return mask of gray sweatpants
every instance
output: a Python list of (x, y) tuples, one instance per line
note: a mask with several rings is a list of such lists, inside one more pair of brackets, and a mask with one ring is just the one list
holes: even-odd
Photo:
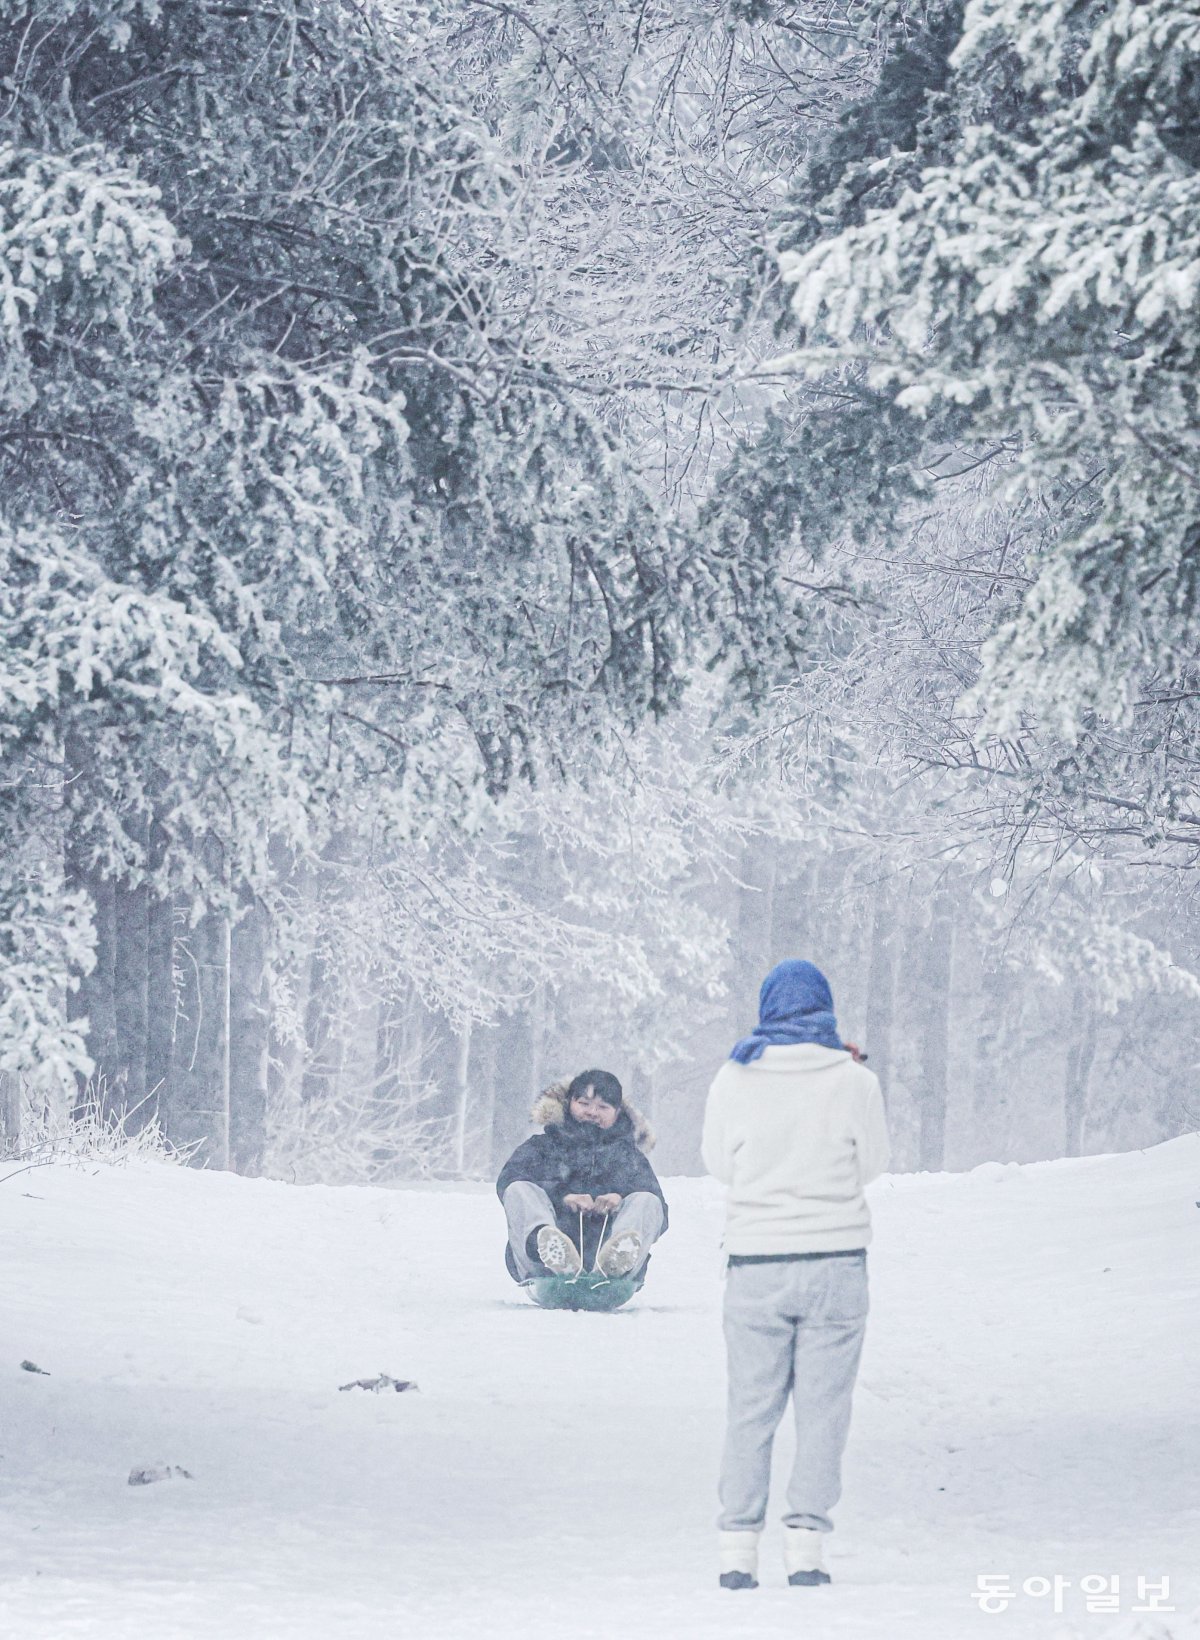
[(868, 1304), (866, 1252), (849, 1255), (817, 1255), (789, 1261), (730, 1266), (723, 1310), (728, 1364), (728, 1420), (720, 1480), (720, 1530), (760, 1530), (766, 1517), (773, 1438), (791, 1394), (796, 1428), (795, 1458), (787, 1490), (785, 1524), (831, 1532), (830, 1513), (841, 1493), (841, 1461), (849, 1430), (852, 1395), (863, 1341)]
[[(531, 1261), (526, 1250), (529, 1235), (541, 1225), (557, 1223), (554, 1207), (543, 1187), (524, 1181), (516, 1181), (505, 1190), (502, 1201), (508, 1224), (509, 1240), (519, 1279), (525, 1281), (541, 1269)], [(624, 1198), (621, 1206), (610, 1221), (605, 1237), (606, 1243), (622, 1230), (636, 1231), (642, 1242), (642, 1255), (634, 1269), (639, 1270), (649, 1253), (651, 1245), (662, 1232), (663, 1212), (659, 1198), (651, 1192), (635, 1192)]]

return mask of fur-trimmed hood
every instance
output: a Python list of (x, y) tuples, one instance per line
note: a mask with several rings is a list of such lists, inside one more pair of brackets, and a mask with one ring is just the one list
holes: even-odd
[[(531, 1119), (537, 1125), (547, 1128), (563, 1124), (565, 1117), (569, 1082), (564, 1080), (548, 1087), (539, 1096), (531, 1110)], [(656, 1141), (653, 1130), (644, 1115), (625, 1099), (620, 1108), (629, 1116), (634, 1143), (644, 1153), (652, 1149)]]

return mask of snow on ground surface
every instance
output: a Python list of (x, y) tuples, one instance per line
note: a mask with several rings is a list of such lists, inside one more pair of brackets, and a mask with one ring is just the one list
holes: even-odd
[[(713, 1515), (722, 1414), (718, 1190), (706, 1180), (669, 1181), (673, 1220), (639, 1300), (615, 1316), (537, 1312), (504, 1274), (500, 1206), (486, 1187), (304, 1188), (144, 1164), (122, 1170), (43, 1168), (0, 1184), (0, 1635), (5, 1640), (475, 1640), (495, 1636), (619, 1640), (802, 1635), (808, 1640), (945, 1640), (1135, 1636), (1197, 1640), (1200, 1597), (1200, 1135), (1137, 1154), (886, 1179), (873, 1186), (872, 1314), (830, 1564), (831, 1588), (789, 1590), (778, 1562), (778, 1523), (764, 1535), (764, 1586), (738, 1595), (716, 1588)], [(983, 1615), (971, 1599), (978, 1573), (1008, 1573), (1019, 1592), (1005, 1614)], [(1085, 1574), (1120, 1575), (1120, 1614), (1088, 1615), (1077, 1581)], [(1137, 1575), (1170, 1577), (1175, 1615), (1133, 1616)], [(419, 1393), (375, 1395), (336, 1386), (381, 1372), (418, 1381)], [(1038, 1574), (1068, 1578), (1060, 1615), (1019, 1585)], [(194, 1476), (130, 1487), (131, 1467), (179, 1464)]]

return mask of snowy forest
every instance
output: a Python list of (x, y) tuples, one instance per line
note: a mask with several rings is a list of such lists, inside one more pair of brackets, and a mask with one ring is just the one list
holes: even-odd
[(66, 1142), (79, 1121), (160, 1135), (199, 1165), (306, 1184), (487, 1177), (525, 1133), (538, 1089), (589, 1064), (610, 1067), (656, 1126), (664, 1171), (699, 1173), (699, 1117), (713, 1072), (754, 1019), (760, 978), (781, 957), (811, 957), (831, 978), (840, 1024), (882, 1078), (899, 1172), (1130, 1150), (1200, 1127), (1200, 682), (1200, 13), (1174, 0), (171, 0), (0, 0), (0, 1138), (10, 1159)]

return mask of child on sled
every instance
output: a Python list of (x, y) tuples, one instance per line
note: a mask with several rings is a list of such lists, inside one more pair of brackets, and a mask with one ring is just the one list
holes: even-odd
[(531, 1115), (544, 1129), (520, 1145), (502, 1168), (496, 1186), (508, 1223), (507, 1267), (514, 1280), (525, 1284), (547, 1275), (578, 1277), (594, 1272), (607, 1279), (630, 1278), (640, 1287), (651, 1246), (667, 1228), (667, 1208), (658, 1179), (644, 1153), (654, 1141), (645, 1119), (625, 1103), (620, 1081), (608, 1071), (589, 1070), (542, 1093)]

